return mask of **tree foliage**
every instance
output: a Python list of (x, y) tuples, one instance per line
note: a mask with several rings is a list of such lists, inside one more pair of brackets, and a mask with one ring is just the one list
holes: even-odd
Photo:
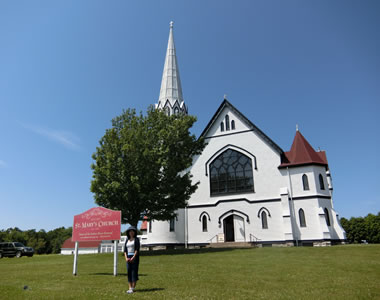
[(47, 232), (43, 230), (36, 231), (35, 229), (27, 230), (23, 231), (16, 227), (0, 231), (0, 242), (20, 242), (27, 246), (34, 248), (36, 254), (41, 254), (60, 253), (61, 247), (64, 241), (72, 235), (72, 229), (70, 226), (69, 228), (61, 227)]
[(91, 184), (91, 190), (94, 194), (95, 202), (99, 205), (111, 209), (122, 210), (123, 221), (136, 226), (143, 215), (155, 220), (167, 220), (174, 216), (176, 210), (185, 207), (188, 200), (197, 187), (198, 183), (193, 183), (188, 169), (192, 164), (193, 157), (200, 154), (204, 147), (204, 139), (198, 139), (188, 131), (197, 119), (193, 116), (179, 115), (168, 116), (160, 110), (156, 110), (150, 107), (145, 115), (137, 114), (135, 110), (128, 109), (112, 120), (112, 128), (106, 130), (105, 135), (101, 138), (100, 143), (92, 157), (94, 161), (92, 165), (93, 177)]
[(340, 222), (346, 233), (347, 238), (348, 242), (353, 243), (359, 243), (364, 240), (370, 243), (380, 243), (380, 211), (377, 215), (369, 214), (365, 217), (351, 217), (349, 220), (345, 218), (341, 218)]

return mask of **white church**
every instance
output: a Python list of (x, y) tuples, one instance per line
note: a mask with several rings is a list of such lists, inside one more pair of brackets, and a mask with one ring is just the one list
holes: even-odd
[[(234, 243), (244, 242), (268, 246), (283, 245), (290, 246), (297, 245), (320, 246), (344, 243), (346, 238), (345, 233), (340, 224), (338, 215), (334, 208), (332, 196), (333, 186), (325, 151), (315, 151), (301, 133), (297, 129), (291, 149), (287, 153), (228, 101), (225, 98), (201, 134), (205, 139), (207, 144), (202, 154), (194, 158), (190, 171), (194, 182), (199, 182), (198, 188), (189, 200), (187, 208), (178, 210), (177, 217), (169, 221), (145, 221), (146, 237), (144, 244), (151, 246), (205, 246), (215, 243), (227, 242)], [(184, 102), (173, 35), (173, 23), (171, 23), (159, 99), (156, 108), (165, 110), (168, 114), (187, 113), (188, 109)]]

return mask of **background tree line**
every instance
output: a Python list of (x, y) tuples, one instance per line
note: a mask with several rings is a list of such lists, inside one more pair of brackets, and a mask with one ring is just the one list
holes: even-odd
[(346, 232), (347, 238), (348, 243), (361, 243), (362, 240), (366, 240), (369, 243), (380, 243), (380, 211), (377, 215), (371, 214), (366, 215), (368, 216), (362, 217), (351, 217), (349, 220), (343, 217), (340, 220), (342, 226)]
[[(22, 231), (22, 230), (16, 227), (14, 228), (9, 228), (5, 230), (0, 230), (0, 242), (20, 242), (35, 249), (35, 253), (40, 254), (60, 253), (61, 246), (66, 239), (72, 237), (72, 227), (65, 228), (64, 226), (47, 232), (44, 230), (37, 231), (34, 229)], [(366, 240), (370, 243), (380, 243), (380, 211), (377, 215), (369, 214), (364, 217), (351, 217), (350, 219), (342, 218), (340, 220), (342, 226), (346, 232), (348, 243), (361, 243), (362, 240)]]
[(72, 237), (72, 227), (64, 228), (66, 227), (61, 227), (47, 232), (43, 230), (36, 231), (35, 229), (27, 230), (23, 231), (16, 227), (0, 231), (0, 242), (20, 242), (27, 246), (34, 248), (36, 254), (43, 254), (60, 253), (61, 246), (66, 239)]

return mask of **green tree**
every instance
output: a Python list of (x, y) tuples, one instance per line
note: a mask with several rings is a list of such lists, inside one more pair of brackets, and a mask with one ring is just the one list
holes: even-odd
[(50, 231), (47, 234), (48, 245), (47, 246), (46, 253), (60, 253), (60, 250), (62, 245), (64, 241), (72, 236), (72, 227), (64, 228), (66, 227), (61, 227)]
[(193, 116), (181, 115), (168, 116), (160, 110), (156, 110), (150, 107), (146, 115), (136, 114), (135, 110), (128, 109), (112, 120), (112, 128), (106, 130), (105, 135), (100, 139), (100, 144), (93, 155), (94, 162), (91, 166), (93, 170), (93, 178), (91, 184), (91, 190), (94, 194), (95, 202), (99, 205), (107, 208), (121, 210), (126, 222), (135, 226), (143, 215), (155, 220), (167, 220), (174, 216), (176, 210), (185, 207), (188, 200), (197, 187), (198, 183), (193, 183), (188, 169), (192, 164), (193, 157), (200, 154), (205, 145), (203, 139), (198, 139), (188, 131), (197, 119)]
[(369, 243), (380, 243), (380, 213), (377, 214), (379, 215), (369, 214), (364, 218), (364, 219), (367, 235), (366, 239), (367, 239)]
[(36, 231), (35, 229), (31, 229), (33, 230), (28, 230), (23, 232), (24, 234), (24, 239), (26, 240), (25, 244), (30, 247), (34, 248), (35, 252), (35, 253), (40, 254), (48, 253), (46, 251), (47, 242), (48, 244), (47, 238), (47, 234), (44, 229), (37, 232)]
[(341, 224), (346, 232), (347, 239), (349, 243), (361, 243), (362, 240), (366, 240), (370, 243), (380, 243), (380, 211), (377, 215), (369, 214), (365, 217), (352, 217), (348, 220), (345, 218), (341, 218)]
[(15, 241), (16, 242), (20, 242), (24, 244), (26, 243), (26, 240), (25, 235), (23, 231), (17, 227), (13, 228), (8, 228), (6, 231), (6, 237), (5, 241), (9, 241), (11, 242)]
[(5, 230), (0, 230), (0, 242), (4, 242), (7, 241), (7, 234)]
[(61, 227), (47, 232), (44, 230), (39, 230), (38, 232), (34, 229), (23, 231), (16, 227), (14, 228), (9, 228), (6, 230), (0, 230), (0, 242), (20, 242), (27, 246), (34, 248), (36, 254), (40, 254), (59, 253), (62, 245), (64, 241), (72, 235), (72, 229), (70, 226), (69, 228)]

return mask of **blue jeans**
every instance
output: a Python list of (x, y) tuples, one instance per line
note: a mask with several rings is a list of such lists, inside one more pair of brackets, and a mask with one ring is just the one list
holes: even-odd
[[(138, 262), (135, 257), (135, 260), (132, 262), (127, 262), (128, 281), (129, 282), (137, 282), (138, 279), (139, 281), (138, 274)], [(127, 255), (128, 258), (132, 258), (134, 256), (132, 255)]]

